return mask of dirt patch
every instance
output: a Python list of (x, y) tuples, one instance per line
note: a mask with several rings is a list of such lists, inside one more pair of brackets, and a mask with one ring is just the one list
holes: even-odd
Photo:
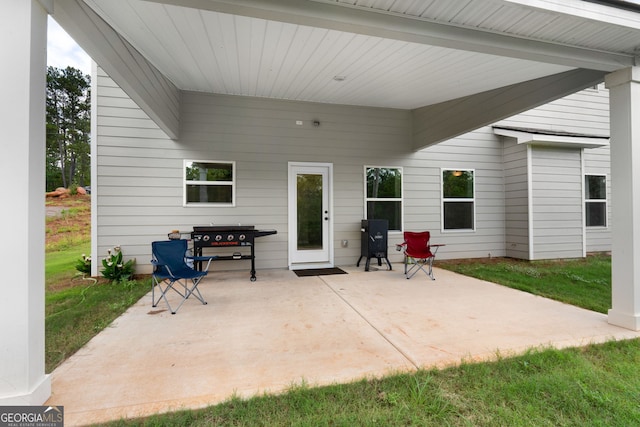
[(89, 195), (76, 195), (62, 199), (47, 199), (45, 206), (46, 218), (46, 244), (47, 250), (55, 249), (56, 245), (64, 241), (78, 241), (84, 239), (90, 239), (91, 227), (91, 199)]
[(60, 207), (69, 209), (69, 208), (81, 206), (90, 206), (91, 196), (87, 195), (76, 194), (65, 198), (46, 198), (46, 203), (45, 201), (46, 208), (53, 207)]
[(46, 206), (45, 209), (45, 213), (48, 218), (52, 217), (56, 217), (61, 215), (63, 210), (66, 208), (62, 206)]

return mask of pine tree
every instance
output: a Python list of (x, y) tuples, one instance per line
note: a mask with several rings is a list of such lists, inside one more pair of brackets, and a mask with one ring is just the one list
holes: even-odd
[(85, 186), (90, 184), (90, 76), (83, 75), (81, 71), (72, 67), (61, 69), (54, 67), (48, 67), (47, 74), (47, 92), (46, 111), (47, 123), (46, 184), (47, 192), (59, 187), (69, 188), (73, 185)]

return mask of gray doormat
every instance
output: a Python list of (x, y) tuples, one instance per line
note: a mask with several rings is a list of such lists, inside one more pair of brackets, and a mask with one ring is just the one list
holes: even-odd
[(322, 268), (320, 269), (310, 269), (294, 270), (295, 274), (299, 277), (319, 276), (322, 275), (345, 274), (347, 274), (347, 272), (339, 268)]

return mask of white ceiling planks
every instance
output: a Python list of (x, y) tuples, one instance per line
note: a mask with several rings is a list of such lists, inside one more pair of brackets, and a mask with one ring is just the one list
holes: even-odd
[[(349, 0), (275, 0), (230, 2), (219, 0), (144, 1), (138, 0), (83, 0), (89, 5), (179, 88), (183, 90), (343, 104), (412, 109), (570, 70), (573, 66), (557, 61), (541, 61), (546, 52), (530, 59), (518, 52), (519, 43), (500, 45), (505, 39), (482, 39), (493, 35), (510, 34), (522, 39), (521, 46), (529, 48), (529, 40), (542, 40), (550, 46), (563, 46), (575, 39), (575, 43), (606, 51), (612, 45), (622, 44), (624, 50), (639, 44), (635, 31), (621, 31), (619, 27), (519, 5), (503, 0)], [(315, 26), (297, 23), (325, 22), (330, 15), (339, 20), (354, 16), (346, 11), (376, 11), (375, 16), (403, 16), (406, 21), (380, 21), (391, 25), (388, 29), (364, 28), (359, 24), (351, 27), (344, 22)], [(445, 27), (435, 27), (435, 33), (429, 33), (431, 23), (445, 23), (464, 32), (450, 34), (463, 37), (454, 44), (464, 46), (467, 28), (479, 29), (477, 43), (472, 36), (467, 50), (448, 48), (449, 43), (431, 45), (425, 41)], [(282, 20), (262, 19), (269, 13), (244, 11), (265, 8), (269, 5), (288, 8)], [(306, 14), (305, 4), (319, 6), (324, 15), (294, 18)], [(495, 47), (477, 49), (482, 44), (496, 41)], [(238, 10), (239, 14), (216, 12), (217, 7), (224, 10)], [(397, 32), (404, 30), (403, 23), (409, 24), (406, 37)], [(413, 37), (408, 32), (416, 30), (426, 32)], [(576, 61), (581, 61), (585, 52), (577, 52)], [(531, 49), (537, 55), (546, 45)], [(563, 50), (551, 54), (563, 58)], [(195, 7), (179, 6), (171, 3), (189, 4)], [(335, 81), (334, 76), (342, 76), (345, 80)], [(395, 31), (398, 36), (386, 38)]]

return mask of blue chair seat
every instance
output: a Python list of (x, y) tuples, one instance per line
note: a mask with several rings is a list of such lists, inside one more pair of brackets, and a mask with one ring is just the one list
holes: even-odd
[[(186, 240), (152, 241), (152, 258), (151, 262), (154, 267), (152, 278), (152, 306), (156, 307), (160, 300), (164, 300), (172, 314), (175, 314), (188, 298), (192, 295), (203, 304), (207, 304), (198, 288), (199, 282), (207, 275), (211, 260), (215, 259), (215, 256), (205, 257), (192, 257), (186, 255), (188, 247)], [(177, 307), (173, 309), (167, 296), (170, 289), (182, 297)], [(207, 267), (201, 271), (194, 269), (187, 261), (207, 261)], [(156, 288), (160, 294), (155, 298)]]

